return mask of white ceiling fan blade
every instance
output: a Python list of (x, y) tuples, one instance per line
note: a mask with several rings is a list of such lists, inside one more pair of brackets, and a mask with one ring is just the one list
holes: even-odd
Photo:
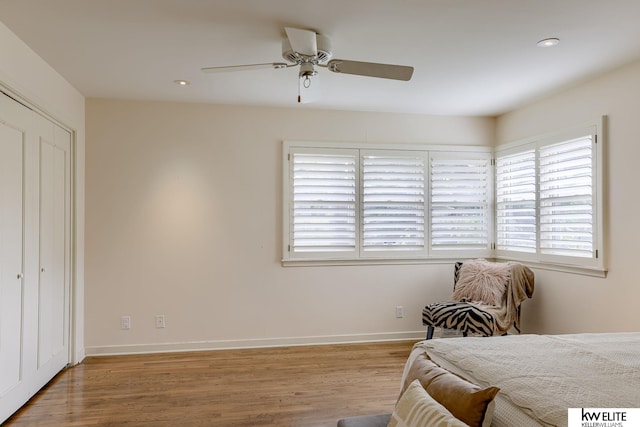
[(327, 63), (326, 67), (331, 71), (339, 73), (375, 77), (407, 81), (411, 79), (414, 68), (409, 66), (405, 66), (356, 61), (337, 59), (332, 59)]
[(317, 56), (317, 37), (316, 33), (312, 31), (287, 27), (285, 30), (286, 33), (293, 51), (305, 56), (312, 57)]
[(269, 68), (278, 69), (285, 68), (291, 65), (286, 63), (264, 63), (260, 64), (249, 64), (245, 65), (225, 66), (210, 67), (202, 68), (202, 72), (207, 73), (215, 73), (235, 71), (243, 71), (250, 70), (265, 69)]

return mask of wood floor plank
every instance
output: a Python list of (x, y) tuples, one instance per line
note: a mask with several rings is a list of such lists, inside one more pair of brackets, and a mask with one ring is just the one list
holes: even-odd
[(212, 351), (101, 357), (89, 357), (81, 364), (66, 370), (57, 376), (26, 405), (5, 423), (7, 427), (36, 426), (42, 427), (81, 426), (297, 426), (335, 426), (338, 419), (349, 416), (391, 412), (398, 396), (402, 370), (414, 342), (387, 342), (381, 343), (351, 344)]

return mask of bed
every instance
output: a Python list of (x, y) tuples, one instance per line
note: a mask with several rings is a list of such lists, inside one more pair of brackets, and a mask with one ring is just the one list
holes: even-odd
[(640, 408), (640, 333), (608, 333), (604, 334), (524, 335), (435, 339), (418, 342), (414, 347), (406, 363), (402, 380), (405, 386), (411, 379), (410, 368), (418, 358), (428, 358), (441, 367), (483, 387), (493, 386), (500, 389), (493, 401), (494, 406), (490, 425), (497, 427), (567, 426), (567, 408)]

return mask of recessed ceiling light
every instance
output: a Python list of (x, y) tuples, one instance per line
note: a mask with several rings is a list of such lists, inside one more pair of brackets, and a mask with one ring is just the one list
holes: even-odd
[(558, 38), (546, 38), (548, 39), (544, 39), (537, 42), (537, 46), (540, 47), (552, 47), (558, 45), (560, 41)]
[(174, 83), (181, 86), (186, 86), (190, 84), (191, 83), (185, 80), (174, 80)]

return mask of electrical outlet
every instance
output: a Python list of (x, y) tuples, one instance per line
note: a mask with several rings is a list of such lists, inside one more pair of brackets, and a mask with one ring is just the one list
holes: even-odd
[(129, 330), (131, 327), (131, 317), (129, 316), (122, 316), (121, 319), (121, 329), (124, 330)]
[(163, 315), (156, 315), (155, 318), (156, 328), (165, 328), (165, 316)]
[(403, 318), (404, 314), (403, 310), (403, 306), (396, 306), (396, 318)]

